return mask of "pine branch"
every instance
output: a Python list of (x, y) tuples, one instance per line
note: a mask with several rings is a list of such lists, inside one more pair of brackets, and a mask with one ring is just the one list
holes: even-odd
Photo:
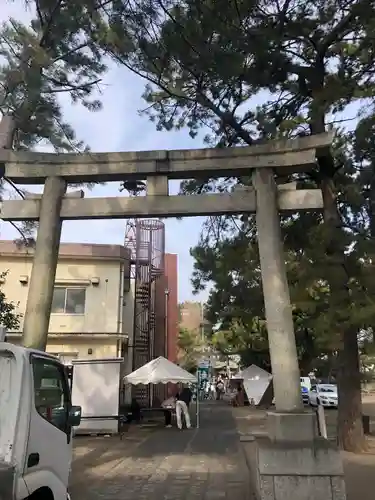
[(43, 93), (56, 93), (76, 91), (82, 90), (85, 91), (89, 91), (89, 88), (102, 82), (102, 79), (99, 78), (81, 85), (76, 85), (68, 81), (64, 82), (60, 82), (56, 79), (50, 76), (45, 76), (46, 79), (50, 81), (59, 88), (54, 88), (46, 90), (43, 90)]
[(63, 0), (57, 0), (55, 5), (50, 14), (49, 18), (46, 23), (43, 27), (43, 33), (39, 43), (40, 47), (45, 48), (47, 47), (49, 42), (48, 37), (50, 36), (54, 21), (59, 13)]

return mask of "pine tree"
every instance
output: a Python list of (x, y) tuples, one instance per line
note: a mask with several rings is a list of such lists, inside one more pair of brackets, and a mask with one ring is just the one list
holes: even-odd
[[(94, 93), (100, 89), (101, 78), (106, 70), (102, 53), (95, 42), (95, 36), (99, 34), (101, 29), (104, 2), (90, 0), (79, 2), (73, 2), (66, 0), (30, 0), (25, 4), (32, 9), (33, 18), (29, 27), (12, 18), (0, 28), (0, 55), (2, 62), (0, 69), (0, 111), (3, 116), (2, 125), (6, 124), (7, 129), (0, 147), (11, 148), (18, 150), (30, 150), (39, 145), (51, 145), (56, 152), (78, 152), (86, 149), (84, 144), (78, 140), (72, 127), (64, 120), (62, 106), (59, 97), (63, 94), (70, 96), (72, 103), (82, 105), (91, 111), (99, 110), (101, 106)], [(22, 244), (29, 244), (32, 240), (31, 235), (36, 226), (28, 224), (19, 229)], [(4, 181), (11, 185), (22, 197), (22, 191), (5, 177)]]
[(74, 131), (63, 119), (59, 95), (63, 93), (69, 94), (73, 103), (79, 103), (93, 111), (100, 109), (100, 102), (92, 96), (97, 89), (106, 67), (102, 60), (102, 55), (93, 40), (92, 34), (100, 29), (100, 19), (96, 19), (96, 5), (101, 2), (70, 2), (62, 0), (36, 0), (27, 2), (34, 8), (36, 16), (29, 27), (12, 18), (3, 25), (0, 34), (0, 55), (5, 61), (0, 69), (0, 110), (3, 115), (10, 115), (14, 116), (13, 145), (15, 149), (29, 149), (44, 141), (52, 145), (56, 151), (77, 151), (84, 145), (76, 139)]
[[(141, 2), (117, 2), (114, 13), (109, 19), (108, 33), (101, 43), (115, 59), (148, 81), (144, 96), (148, 105), (147, 112), (158, 128), (168, 130), (187, 126), (194, 137), (202, 127), (210, 130), (206, 139), (208, 143), (221, 147), (249, 144), (270, 138), (321, 133), (332, 125), (331, 114), (346, 110), (348, 104), (373, 97), (375, 60), (374, 55), (375, 2), (367, 0), (313, 0), (309, 2), (286, 0), (277, 3), (266, 0), (186, 0), (177, 4), (169, 0), (145, 0)], [(366, 447), (361, 422), (361, 400), (358, 364), (357, 329), (345, 312), (352, 310), (352, 271), (353, 252), (347, 252), (350, 241), (340, 210), (340, 194), (337, 180), (342, 166), (339, 157), (326, 150), (317, 158), (317, 168), (310, 176), (310, 182), (321, 188), (324, 201), (324, 218), (318, 229), (330, 294), (329, 307), (331, 328), (340, 331), (342, 341), (339, 362), (339, 441), (346, 450), (359, 451)], [(211, 190), (217, 186), (208, 179), (184, 184), (184, 189)], [(249, 179), (238, 179), (234, 182), (249, 183)], [(254, 100), (261, 100), (262, 104), (257, 106)]]
[[(30, 25), (26, 26), (14, 19), (10, 19), (0, 27), (0, 56), (3, 62), (0, 68), (0, 115), (11, 117), (11, 125), (4, 145), (19, 150), (29, 150), (41, 145), (51, 145), (56, 152), (78, 152), (89, 148), (75, 137), (75, 131), (64, 119), (60, 96), (68, 93), (73, 104), (80, 104), (92, 111), (98, 111), (102, 105), (95, 95), (100, 89), (101, 78), (106, 70), (102, 55), (93, 40), (92, 34), (100, 32), (100, 6), (104, 2), (70, 2), (63, 0), (28, 0), (24, 6), (33, 10), (35, 16)], [(21, 238), (16, 242), (27, 245), (33, 244), (34, 223), (23, 223), (21, 228), (11, 223), (19, 231)], [(23, 192), (6, 179), (4, 180), (23, 197)], [(0, 194), (5, 189), (2, 182)]]
[(177, 341), (178, 352), (178, 356), (179, 364), (187, 370), (191, 372), (196, 371), (199, 360), (201, 353), (202, 342), (199, 337), (198, 332), (184, 328), (180, 328)]

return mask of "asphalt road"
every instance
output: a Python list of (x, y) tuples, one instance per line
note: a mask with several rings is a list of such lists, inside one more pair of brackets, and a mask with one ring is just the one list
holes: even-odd
[[(375, 396), (365, 396), (363, 400), (363, 415), (370, 415), (370, 430), (371, 434), (375, 434)], [(336, 437), (337, 421), (337, 410), (328, 408), (325, 411), (325, 416), (326, 420), (328, 437), (334, 438)]]

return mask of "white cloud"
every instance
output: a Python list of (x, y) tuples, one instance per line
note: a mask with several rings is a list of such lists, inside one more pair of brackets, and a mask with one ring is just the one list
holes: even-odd
[[(140, 117), (137, 111), (145, 106), (141, 96), (145, 85), (141, 79), (124, 68), (119, 68), (109, 61), (109, 70), (104, 79), (102, 99), (104, 109), (98, 113), (91, 113), (79, 105), (72, 105), (66, 96), (62, 102), (64, 106), (64, 118), (74, 127), (78, 138), (83, 140), (95, 151), (112, 151), (195, 148), (201, 146), (200, 140), (192, 140), (186, 131), (176, 132), (157, 132), (153, 124), (145, 117)], [(177, 253), (179, 262), (179, 297), (181, 301), (191, 298), (190, 278), (193, 262), (189, 254), (189, 248), (195, 245), (198, 240), (202, 219), (196, 218), (181, 221), (171, 220), (166, 221), (166, 248), (168, 252)], [(63, 228), (62, 241), (123, 244), (126, 221), (114, 220), (105, 221), (85, 221), (65, 222)], [(2, 0), (0, 15), (0, 22), (6, 22), (10, 16), (29, 24), (31, 14), (25, 12), (23, 0), (6, 3)], [(96, 187), (86, 196), (117, 196), (119, 187), (110, 184)], [(0, 223), (0, 238), (15, 238), (17, 234), (10, 224)], [(177, 191), (178, 187), (174, 182), (173, 191)], [(206, 294), (199, 296), (204, 299)]]

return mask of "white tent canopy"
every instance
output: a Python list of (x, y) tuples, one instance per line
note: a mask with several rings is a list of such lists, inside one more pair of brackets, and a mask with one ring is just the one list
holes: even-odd
[(258, 405), (269, 386), (272, 379), (272, 375), (266, 371), (259, 367), (254, 364), (250, 366), (239, 372), (233, 377), (234, 379), (243, 380), (243, 385), (248, 398), (253, 404)]
[(272, 379), (272, 375), (266, 371), (259, 367), (253, 364), (248, 367), (244, 369), (239, 371), (238, 373), (234, 375), (233, 379), (259, 380), (265, 378), (269, 380)]
[(160, 356), (141, 367), (123, 378), (125, 382), (134, 385), (142, 384), (143, 385), (153, 384), (182, 383), (196, 383), (197, 381), (196, 377), (187, 371), (163, 357)]

